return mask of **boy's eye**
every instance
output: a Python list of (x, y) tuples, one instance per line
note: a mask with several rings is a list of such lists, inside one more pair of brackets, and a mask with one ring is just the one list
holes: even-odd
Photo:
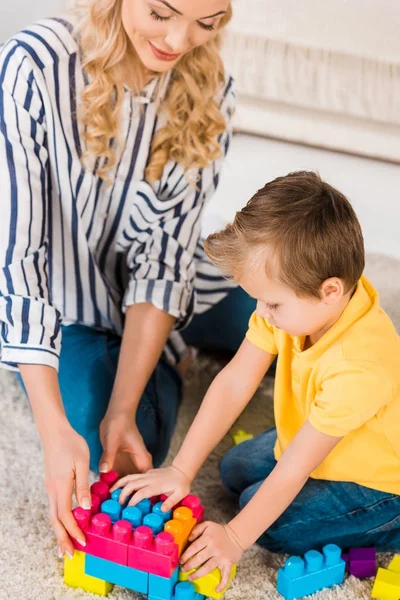
[(265, 303), (266, 308), (269, 310), (276, 310), (279, 306), (279, 304), (269, 304)]

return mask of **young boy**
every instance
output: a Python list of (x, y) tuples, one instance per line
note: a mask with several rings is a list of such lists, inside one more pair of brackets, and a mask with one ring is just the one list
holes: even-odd
[(169, 495), (163, 506), (168, 510), (188, 493), (197, 471), (251, 399), (274, 358), (278, 354), (274, 400), (276, 427), (230, 450), (221, 463), (222, 481), (229, 491), (238, 496), (241, 512), (225, 526), (208, 522), (197, 525), (190, 539), (195, 540), (181, 557), (185, 570), (201, 565), (197, 577), (218, 566), (222, 572), (221, 590), (227, 582), (230, 567), (255, 540), (271, 550), (298, 554), (331, 542), (343, 546), (375, 546), (381, 550), (400, 550), (400, 339), (387, 315), (380, 309), (378, 294), (362, 274), (364, 267), (363, 237), (357, 217), (347, 199), (313, 172), (297, 172), (270, 182), (255, 195), (224, 230), (208, 237), (205, 247), (208, 255), (224, 274), (232, 278), (259, 302), (249, 324), (247, 336), (234, 358), (215, 378), (172, 466), (122, 478), (115, 487), (125, 486), (120, 501), (136, 490), (130, 503), (160, 493)]

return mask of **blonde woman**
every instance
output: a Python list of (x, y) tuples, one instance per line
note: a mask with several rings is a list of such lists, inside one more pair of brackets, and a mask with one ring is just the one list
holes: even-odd
[(232, 14), (229, 0), (83, 0), (76, 5), (67, 19), (47, 19), (25, 30), (6, 42), (0, 56), (0, 170), (1, 192), (0, 246), (1, 273), (0, 291), (1, 365), (19, 372), (28, 395), (43, 446), (51, 522), (57, 536), (60, 556), (73, 551), (69, 535), (83, 537), (71, 514), (71, 498), (74, 488), (80, 506), (90, 506), (88, 467), (106, 472), (113, 467), (124, 473), (160, 465), (167, 452), (181, 398), (181, 378), (188, 364), (188, 345), (225, 346), (234, 352), (244, 335), (254, 305), (220, 278), (206, 259), (199, 239), (202, 210), (217, 186), (221, 165), (229, 145), (234, 96), (231, 79), (225, 75), (219, 53), (220, 33)]

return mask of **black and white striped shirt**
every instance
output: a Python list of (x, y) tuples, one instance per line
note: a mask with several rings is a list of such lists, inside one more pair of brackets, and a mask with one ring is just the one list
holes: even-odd
[[(192, 315), (206, 310), (225, 296), (232, 286), (220, 277), (204, 255), (200, 241), (200, 219), (204, 206), (216, 189), (223, 158), (200, 172), (197, 186), (189, 184), (180, 165), (169, 160), (159, 181), (152, 186), (143, 179), (153, 133), (165, 123), (165, 115), (155, 106), (155, 79), (136, 97), (126, 87), (121, 114), (121, 136), (124, 146), (109, 186), (80, 162), (83, 146), (81, 126), (76, 117), (77, 108), (85, 83), (78, 47), (69, 22), (63, 19), (46, 19), (20, 32), (3, 46), (0, 55), (0, 316), (1, 366), (15, 370), (18, 363), (43, 364), (58, 368), (61, 339), (60, 324), (78, 323), (122, 333), (124, 309), (133, 303), (148, 302), (176, 317), (177, 324), (166, 348), (168, 358), (178, 360), (186, 350), (177, 330), (187, 324)], [(222, 111), (229, 124), (234, 110), (234, 93), (230, 77), (220, 97)], [(230, 144), (231, 126), (220, 139), (225, 156)]]

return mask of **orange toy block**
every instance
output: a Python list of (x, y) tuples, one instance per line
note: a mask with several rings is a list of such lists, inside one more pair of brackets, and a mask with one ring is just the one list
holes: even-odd
[(192, 530), (196, 523), (196, 519), (194, 518), (191, 509), (183, 506), (175, 509), (173, 513), (173, 519), (169, 521), (165, 524), (164, 531), (171, 533), (174, 538), (175, 543), (178, 545), (180, 556), (186, 546), (188, 538)]

